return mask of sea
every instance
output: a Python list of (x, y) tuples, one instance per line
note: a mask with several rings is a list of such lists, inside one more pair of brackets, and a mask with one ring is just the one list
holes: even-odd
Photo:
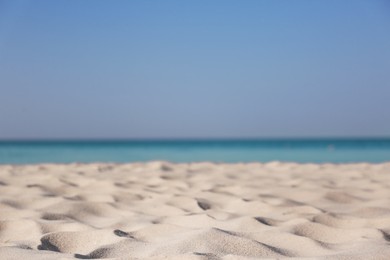
[(198, 162), (202, 161), (235, 163), (240, 162), (269, 162), (274, 161), (308, 163), (343, 163), (364, 162), (377, 163), (390, 161), (390, 138), (364, 139), (329, 139), (231, 139), (223, 140), (219, 139), (197, 140), (26, 140), (0, 141), (0, 164), (26, 164), (49, 163), (72, 163), (111, 162), (115, 163), (136, 162), (143, 162), (160, 160), (174, 162)]

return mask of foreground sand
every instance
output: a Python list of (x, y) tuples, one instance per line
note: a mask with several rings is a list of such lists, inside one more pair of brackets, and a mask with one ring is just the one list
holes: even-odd
[(340, 259), (390, 259), (390, 164), (366, 164), (324, 165), (287, 163), (249, 164), (213, 164), (209, 163), (173, 164), (162, 162), (154, 162), (145, 164), (93, 164), (0, 166), (0, 259), (28, 259), (111, 258), (134, 259), (142, 258), (159, 259), (240, 259), (302, 257)]

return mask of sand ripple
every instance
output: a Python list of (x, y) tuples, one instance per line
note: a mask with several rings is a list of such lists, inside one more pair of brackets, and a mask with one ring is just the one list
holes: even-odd
[(164, 162), (125, 164), (82, 164), (54, 165), (50, 164), (21, 166), (5, 165), (0, 166), (0, 259), (95, 259), (99, 258), (144, 259), (242, 259), (302, 257), (329, 259), (390, 259), (390, 164), (305, 164), (287, 163), (215, 164), (211, 163), (175, 164)]

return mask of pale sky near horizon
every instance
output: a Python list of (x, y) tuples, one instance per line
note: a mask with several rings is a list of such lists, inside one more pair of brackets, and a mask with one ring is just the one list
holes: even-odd
[(297, 137), (369, 137), (390, 136), (390, 2), (385, 0), (371, 1), (348, 0), (340, 1), (248, 1), (59, 1), (40, 0), (36, 1), (0, 0), (0, 139), (37, 138), (128, 138)]

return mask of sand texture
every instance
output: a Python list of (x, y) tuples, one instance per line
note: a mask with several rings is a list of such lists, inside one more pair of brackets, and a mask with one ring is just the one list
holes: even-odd
[(174, 164), (163, 162), (125, 164), (77, 164), (61, 165), (49, 164), (17, 166), (13, 165), (0, 165), (0, 259), (97, 259), (101, 258), (120, 259), (234, 259), (280, 258), (363, 259), (390, 259), (390, 163), (376, 164), (306, 164), (286, 163), (218, 164), (208, 163)]

